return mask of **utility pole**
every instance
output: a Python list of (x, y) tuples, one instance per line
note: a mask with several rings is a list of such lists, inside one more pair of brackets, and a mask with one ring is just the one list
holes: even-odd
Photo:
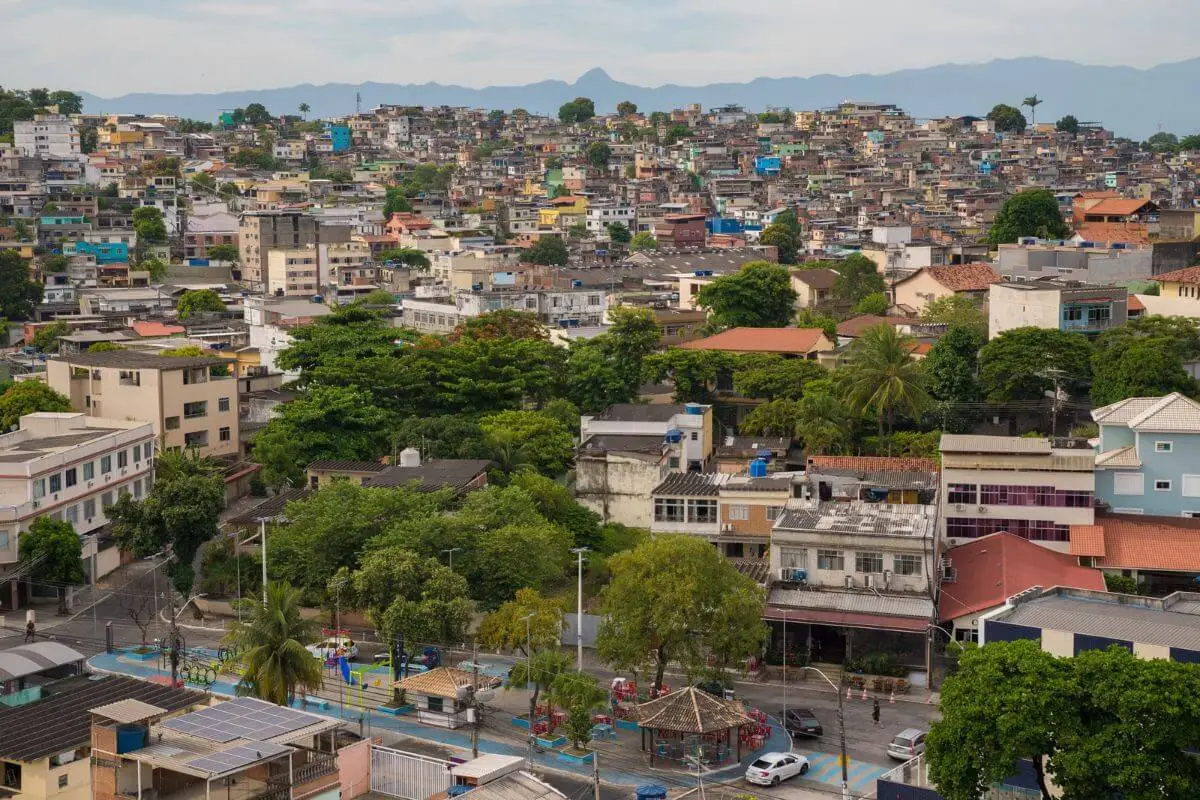
[(593, 771), (593, 800), (601, 800), (601, 792), (600, 777), (598, 763), (598, 754), (593, 748), (593, 757), (592, 761)]
[(476, 641), (473, 645), (472, 658), (472, 694), (474, 718), (471, 733), (472, 757), (477, 759), (479, 754), (478, 747), (480, 721), (480, 704), (477, 697), (479, 684), (478, 677), (479, 672), (478, 655), (478, 645)]
[(265, 607), (267, 602), (267, 543), (266, 526), (267, 518), (263, 517), (259, 519), (260, 525), (261, 558), (262, 564), (262, 600)]
[(577, 649), (577, 671), (583, 673), (583, 636), (582, 627), (583, 623), (582, 582), (583, 555), (590, 549), (585, 547), (577, 547), (570, 551), (577, 554), (578, 562), (577, 597), (576, 639)]
[[(334, 641), (337, 642), (341, 640), (340, 617), (340, 592), (345, 583), (345, 577), (339, 577), (329, 586), (335, 593), (335, 627)], [(343, 679), (338, 681), (339, 695), (339, 716), (344, 713), (345, 704), (343, 693), (345, 680)]]

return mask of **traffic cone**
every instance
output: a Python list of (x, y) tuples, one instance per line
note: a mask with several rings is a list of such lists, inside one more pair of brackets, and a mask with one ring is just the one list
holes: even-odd
[(860, 699), (863, 701), (867, 701), (867, 691), (865, 687), (862, 690)]
[(847, 688), (846, 696), (846, 700), (851, 700), (852, 698), (852, 689), (849, 685)]
[(894, 705), (896, 701), (895, 696), (894, 689), (890, 694), (889, 699), (889, 703)]

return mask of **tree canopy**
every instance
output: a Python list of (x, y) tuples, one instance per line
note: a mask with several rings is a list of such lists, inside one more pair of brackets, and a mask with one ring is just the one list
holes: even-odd
[(599, 170), (607, 169), (612, 153), (611, 147), (606, 142), (600, 141), (596, 141), (591, 143), (587, 148), (585, 156), (588, 162), (592, 167)]
[(19, 420), (22, 415), (39, 412), (67, 412), (71, 410), (69, 399), (55, 391), (46, 384), (36, 380), (26, 380), (11, 384), (0, 396), (0, 433), (8, 431), (19, 425)]
[(226, 312), (226, 306), (216, 291), (211, 289), (185, 291), (180, 297), (177, 306), (178, 315), (180, 320), (185, 320), (196, 314), (214, 312)]
[(0, 316), (8, 320), (24, 320), (32, 316), (35, 307), (41, 301), (43, 294), (42, 286), (30, 279), (29, 262), (23, 258), (14, 250), (0, 250)]
[(362, 558), (361, 567), (349, 577), (357, 607), (366, 610), (384, 641), (391, 641), (400, 633), (409, 641), (455, 643), (463, 641), (471, 619), (473, 604), (469, 597), (466, 579), (432, 557), (424, 557), (401, 546), (395, 546), (371, 551)]
[(630, 251), (634, 253), (649, 250), (657, 250), (659, 246), (657, 240), (652, 233), (644, 230), (633, 235), (630, 244)]
[(1173, 392), (1196, 393), (1196, 382), (1184, 368), (1179, 349), (1174, 340), (1161, 336), (1135, 337), (1119, 348), (1098, 349), (1093, 359), (1093, 381), (1091, 393), (1093, 405), (1105, 405), (1131, 397), (1161, 396)]
[(524, 252), (522, 257), (525, 262), (542, 265), (565, 266), (568, 262), (569, 254), (566, 244), (560, 236), (548, 235), (540, 237), (528, 248)]
[(565, 124), (573, 124), (585, 122), (595, 117), (595, 108), (592, 100), (585, 97), (578, 97), (561, 105), (558, 112), (558, 119)]
[(1060, 371), (1060, 385), (1069, 392), (1076, 392), (1090, 380), (1091, 346), (1083, 334), (1031, 327), (1024, 327), (1006, 331), (983, 346), (979, 352), (980, 380), (988, 403), (1009, 403), (1015, 401), (1042, 401), (1045, 392), (1054, 388), (1054, 370)]
[(84, 583), (86, 577), (82, 559), (82, 540), (70, 522), (56, 520), (48, 516), (39, 516), (20, 537), (20, 557), (23, 564), (32, 565), (32, 577), (37, 581), (55, 584), (61, 597), (66, 586)]
[(1004, 133), (1012, 133), (1024, 131), (1027, 126), (1027, 120), (1018, 108), (1007, 104), (997, 104), (987, 115), (987, 119), (993, 122), (997, 131)]
[(910, 358), (917, 343), (911, 338), (898, 333), (893, 325), (881, 324), (869, 329), (852, 344), (846, 358), (844, 396), (850, 407), (858, 413), (869, 413), (878, 418), (881, 434), (885, 425), (888, 433), (893, 431), (897, 414), (903, 414), (916, 421), (931, 402), (925, 387), (925, 374), (918, 363)]
[(617, 113), (622, 116), (629, 116), (637, 113), (638, 107), (635, 103), (628, 101), (622, 101), (616, 105), (616, 109)]
[(1079, 121), (1074, 115), (1068, 114), (1059, 119), (1056, 123), (1056, 131), (1074, 134), (1079, 133)]
[(978, 354), (985, 338), (970, 327), (953, 326), (935, 344), (920, 365), (926, 376), (926, 385), (933, 400), (944, 430), (956, 433), (966, 433), (974, 415), (973, 411), (982, 401), (982, 392), (976, 376), (978, 371)]
[(1045, 239), (1063, 239), (1070, 236), (1070, 230), (1065, 221), (1054, 194), (1049, 189), (1029, 189), (1009, 197), (997, 213), (988, 234), (988, 239), (992, 244), (1015, 243), (1020, 237), (1032, 236)]
[(831, 266), (838, 274), (833, 290), (834, 297), (845, 304), (853, 306), (869, 295), (882, 293), (886, 294), (886, 288), (883, 276), (873, 261), (857, 253), (853, 253), (842, 261), (832, 262)]
[[(502, 604), (499, 608), (485, 616), (479, 626), (478, 637), (481, 645), (490, 649), (512, 651), (518, 651), (527, 658), (530, 654), (529, 645), (536, 652), (556, 645), (559, 639), (563, 615), (561, 601), (543, 597), (536, 589), (522, 588), (517, 591), (513, 599)], [(526, 620), (529, 616), (527, 628)]]
[(772, 246), (776, 248), (780, 264), (795, 264), (797, 260), (798, 248), (798, 233), (777, 222), (766, 227), (762, 232), (759, 239), (759, 243), (765, 246)]
[(930, 301), (922, 311), (921, 318), (923, 322), (946, 324), (952, 328), (965, 328), (982, 340), (986, 338), (988, 331), (988, 320), (979, 303), (966, 295), (958, 294), (950, 294)]
[(792, 288), (789, 274), (786, 268), (764, 261), (753, 261), (746, 264), (736, 273), (719, 277), (701, 288), (698, 297), (699, 305), (710, 310), (712, 324), (722, 327), (786, 327), (791, 321), (797, 295)]

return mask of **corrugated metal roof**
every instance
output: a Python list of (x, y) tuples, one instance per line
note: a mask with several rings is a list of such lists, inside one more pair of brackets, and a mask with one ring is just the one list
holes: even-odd
[(670, 474), (650, 493), (655, 496), (675, 495), (680, 496), (718, 496), (720, 489), (720, 484), (727, 476), (722, 473), (685, 473), (678, 472)]
[(0, 680), (11, 680), (35, 674), (42, 671), (83, 661), (85, 656), (73, 649), (57, 642), (44, 641), (31, 643), (0, 651)]
[(1091, 451), (1082, 451), (1077, 454), (1056, 453), (1052, 455), (1031, 454), (1025, 455), (1016, 454), (952, 453), (943, 453), (942, 460), (943, 469), (979, 469), (996, 470), (1093, 472), (1095, 467), (1095, 454)]
[(1135, 642), (1195, 650), (1200, 650), (1200, 617), (1189, 613), (1103, 601), (1098, 599), (1086, 599), (1056, 594), (1020, 602), (1012, 611), (996, 618), (1006, 623), (1053, 630), (1064, 630), (1082, 634)]
[(144, 721), (168, 713), (167, 709), (150, 704), (134, 698), (127, 698), (112, 703), (89, 709), (90, 713), (111, 721), (122, 724), (127, 724)]
[(467, 795), (473, 800), (556, 800), (567, 796), (526, 772), (515, 772), (473, 789)]
[(957, 434), (943, 434), (940, 441), (940, 452), (945, 453), (986, 453), (1009, 454), (1048, 454), (1052, 451), (1049, 439), (1016, 437)]

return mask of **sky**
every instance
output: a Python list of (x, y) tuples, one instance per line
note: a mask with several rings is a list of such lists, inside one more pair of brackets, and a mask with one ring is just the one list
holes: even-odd
[(529, 83), (546, 79), (574, 80), (590, 68), (601, 67), (617, 80), (645, 86), (745, 81), (761, 76), (778, 77), (887, 72), (946, 63), (977, 63), (999, 58), (1042, 56), (1096, 64), (1145, 67), (1199, 56), (1200, 2), (1189, 0), (999, 0), (987, 3), (953, 0), (761, 0), (748, 4), (715, 0), (0, 0), (0, 78), (6, 86), (64, 88), (112, 97), (135, 91), (191, 93), (339, 82), (452, 83), (475, 87)]

